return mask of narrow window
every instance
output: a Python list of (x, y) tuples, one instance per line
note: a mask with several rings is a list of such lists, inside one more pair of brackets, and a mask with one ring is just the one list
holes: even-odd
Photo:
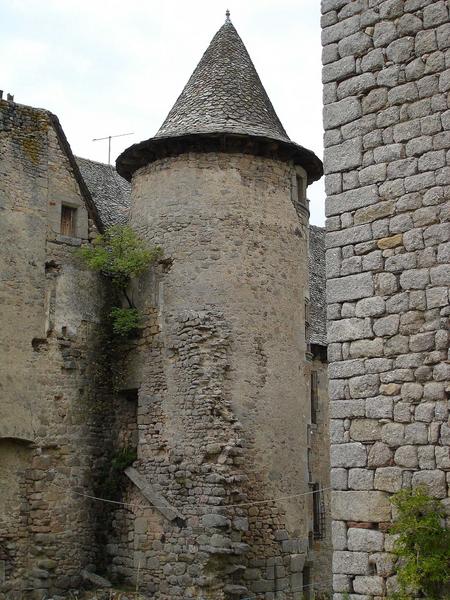
[(313, 592), (312, 588), (311, 577), (311, 570), (310, 566), (305, 566), (303, 570), (303, 592), (304, 592), (302, 597), (306, 600), (310, 600), (312, 597)]
[(310, 346), (310, 311), (309, 302), (307, 299), (305, 302), (305, 337), (306, 349), (309, 354), (311, 349)]
[(310, 388), (311, 413), (311, 423), (317, 423), (318, 401), (318, 375), (317, 371), (311, 371)]
[(296, 176), (297, 188), (297, 199), (299, 204), (301, 205), (305, 205), (305, 197), (304, 182), (303, 178), (298, 175)]
[(313, 486), (313, 531), (315, 540), (319, 540), (324, 538), (325, 530), (325, 512), (322, 492), (318, 483), (314, 483)]
[(76, 237), (76, 227), (75, 229), (76, 221), (76, 208), (70, 207), (62, 204), (61, 209), (61, 222), (60, 231), (61, 235), (72, 237)]

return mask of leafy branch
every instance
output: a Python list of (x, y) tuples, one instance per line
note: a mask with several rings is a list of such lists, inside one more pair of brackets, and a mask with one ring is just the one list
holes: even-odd
[(427, 494), (426, 489), (421, 487), (414, 489), (401, 490), (391, 497), (391, 502), (398, 512), (398, 518), (392, 526), (390, 532), (398, 536), (394, 544), (394, 551), (398, 558), (398, 565), (397, 573), (400, 592), (391, 597), (397, 600), (410, 600), (420, 594), (430, 600), (436, 600), (442, 597), (443, 587), (450, 585), (450, 530), (445, 527), (445, 511), (441, 502)]
[(162, 249), (158, 246), (149, 249), (143, 240), (139, 238), (133, 229), (129, 226), (116, 225), (107, 229), (104, 234), (97, 235), (92, 245), (84, 246), (76, 251), (77, 255), (82, 259), (89, 269), (99, 272), (111, 280), (114, 288), (122, 294), (128, 305), (127, 309), (120, 306), (114, 307), (110, 313), (114, 333), (121, 336), (126, 336), (139, 328), (141, 321), (141, 316), (128, 292), (129, 285), (131, 280), (140, 276), (162, 255)]

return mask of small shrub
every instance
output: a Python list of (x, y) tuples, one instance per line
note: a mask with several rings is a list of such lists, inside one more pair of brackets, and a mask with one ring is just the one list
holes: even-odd
[(85, 246), (76, 250), (75, 253), (82, 259), (89, 269), (99, 272), (110, 279), (115, 289), (127, 300), (128, 308), (117, 306), (110, 311), (113, 334), (124, 337), (136, 332), (141, 324), (141, 316), (127, 292), (131, 279), (139, 277), (156, 259), (162, 255), (161, 247), (148, 248), (143, 240), (141, 240), (130, 226), (115, 225), (107, 229), (105, 233), (97, 236), (92, 245)]
[(394, 545), (394, 551), (398, 558), (398, 563), (397, 573), (400, 591), (391, 597), (400, 600), (409, 600), (420, 594), (431, 600), (442, 598), (442, 589), (450, 583), (450, 531), (444, 527), (445, 511), (440, 501), (428, 495), (424, 488), (419, 488), (412, 490), (402, 490), (391, 496), (391, 503), (397, 508), (398, 517), (389, 532), (399, 535)]
[(113, 332), (117, 335), (125, 337), (137, 331), (141, 323), (141, 316), (138, 310), (134, 308), (120, 308), (116, 307), (111, 310), (110, 315), (112, 322), (112, 326)]
[(139, 277), (162, 253), (161, 247), (157, 246), (152, 249), (148, 248), (143, 240), (141, 240), (130, 226), (115, 225), (107, 229), (105, 233), (97, 236), (92, 245), (80, 248), (77, 252), (89, 268), (102, 273), (111, 279), (118, 288), (124, 290), (128, 285), (131, 278)]

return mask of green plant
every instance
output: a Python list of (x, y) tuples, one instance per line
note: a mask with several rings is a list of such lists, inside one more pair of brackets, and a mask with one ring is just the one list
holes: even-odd
[(118, 335), (125, 336), (136, 331), (139, 327), (141, 320), (140, 315), (127, 291), (131, 280), (140, 276), (156, 259), (162, 255), (161, 247), (148, 248), (145, 243), (141, 240), (130, 226), (115, 225), (107, 229), (104, 233), (97, 236), (92, 245), (83, 246), (75, 251), (90, 269), (101, 273), (110, 279), (115, 289), (124, 296), (128, 304), (128, 308), (116, 306), (111, 310), (110, 315), (112, 322), (113, 332)]
[(141, 321), (141, 316), (138, 310), (134, 308), (121, 308), (115, 307), (110, 311), (110, 316), (112, 320), (112, 326), (114, 334), (121, 336), (126, 336), (135, 331), (139, 328)]
[(427, 494), (425, 487), (399, 491), (391, 497), (391, 502), (398, 512), (398, 518), (392, 526), (390, 532), (398, 536), (394, 544), (394, 552), (398, 557), (397, 575), (400, 591), (391, 597), (400, 600), (408, 600), (420, 594), (431, 600), (442, 598), (443, 587), (450, 583), (450, 531), (443, 524), (445, 516), (445, 512), (441, 502)]
[(111, 455), (110, 460), (100, 482), (100, 489), (101, 497), (111, 500), (116, 500), (119, 496), (120, 491), (123, 480), (123, 473), (127, 467), (131, 465), (137, 458), (137, 452), (135, 447), (126, 447), (117, 450)]

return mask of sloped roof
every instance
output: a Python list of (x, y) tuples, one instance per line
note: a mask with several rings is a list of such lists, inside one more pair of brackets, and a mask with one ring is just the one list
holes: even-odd
[(310, 315), (311, 327), (310, 340), (312, 344), (326, 346), (327, 342), (326, 319), (326, 283), (325, 260), (325, 229), (323, 228), (311, 225), (309, 229), (309, 272), (310, 294)]
[(102, 224), (106, 228), (115, 224), (125, 224), (128, 219), (128, 214), (130, 203), (130, 197), (131, 187), (129, 183), (118, 174), (113, 166), (80, 157), (75, 157), (76, 162), (83, 177), (88, 187)]
[(215, 35), (189, 80), (155, 137), (179, 136), (184, 134), (221, 132), (263, 136), (286, 141), (290, 140), (279, 119), (258, 75), (251, 59), (241, 39), (231, 21), (228, 18)]
[(317, 181), (323, 174), (322, 163), (313, 152), (291, 141), (283, 127), (262, 84), (249, 55), (229, 17), (216, 34), (189, 80), (155, 137), (131, 146), (119, 156), (116, 163), (118, 172), (129, 181), (136, 170), (162, 157), (191, 151), (206, 152), (216, 151), (227, 152), (241, 152), (278, 158), (282, 160), (291, 160), (305, 168), (309, 182)]

